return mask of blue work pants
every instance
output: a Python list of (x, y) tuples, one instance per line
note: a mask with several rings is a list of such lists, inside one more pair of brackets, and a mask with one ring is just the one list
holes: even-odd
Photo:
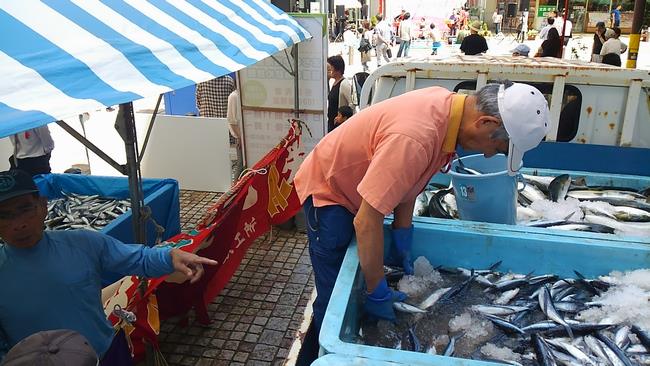
[(410, 47), (410, 41), (401, 40), (400, 47), (398, 51), (397, 57), (402, 57), (402, 54), (404, 57), (408, 57), (408, 55)]
[(324, 315), (332, 293), (334, 285), (348, 246), (354, 235), (354, 228), (353, 223), (354, 215), (341, 205), (333, 205), (321, 207), (314, 207), (311, 195), (306, 200), (303, 207), (306, 217), (310, 256), (314, 273), (317, 296), (313, 305), (313, 311), (316, 328), (319, 332), (322, 324)]

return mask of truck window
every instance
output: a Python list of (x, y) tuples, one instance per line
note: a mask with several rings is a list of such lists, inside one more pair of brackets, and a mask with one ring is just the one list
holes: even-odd
[[(582, 96), (578, 88), (572, 85), (565, 85), (561, 111), (559, 119), (559, 124), (557, 142), (568, 142), (574, 139), (577, 133), (579, 124), (581, 110)], [(536, 88), (545, 96), (550, 106), (553, 84), (551, 83), (526, 83)], [(471, 92), (476, 90), (476, 81), (464, 81), (459, 83), (455, 86), (454, 91), (462, 93)]]

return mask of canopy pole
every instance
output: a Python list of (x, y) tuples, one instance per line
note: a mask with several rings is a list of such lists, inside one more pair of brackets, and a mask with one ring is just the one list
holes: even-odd
[(60, 120), (55, 122), (63, 129), (85, 146), (114, 168), (115, 169), (122, 174), (127, 175), (126, 167), (118, 163), (105, 153), (99, 148), (87, 139), (64, 121)]
[(155, 120), (158, 113), (160, 104), (164, 94), (160, 94), (159, 96), (151, 117), (146, 135), (144, 141), (143, 146), (140, 152), (138, 157), (138, 161), (142, 161), (145, 152), (150, 136)]
[(145, 226), (142, 220), (142, 208), (144, 204), (141, 182), (140, 169), (140, 163), (137, 152), (137, 141), (133, 108), (132, 102), (120, 104), (115, 126), (118, 133), (123, 140), (125, 145), (126, 159), (126, 169), (128, 177), (132, 216), (134, 239), (136, 243), (146, 244), (146, 237)]
[(293, 47), (292, 53), (294, 66), (294, 74), (293, 72), (294, 80), (294, 115), (297, 120), (300, 116), (299, 82), (298, 56), (298, 44), (296, 43)]

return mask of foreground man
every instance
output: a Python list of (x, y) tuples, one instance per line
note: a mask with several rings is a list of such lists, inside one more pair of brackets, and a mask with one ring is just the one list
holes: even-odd
[(116, 272), (125, 275), (137, 275), (152, 278), (178, 271), (184, 274), (194, 283), (203, 273), (202, 264), (215, 265), (215, 261), (176, 249), (157, 247), (150, 248), (139, 244), (125, 244), (107, 235), (87, 230), (57, 231), (44, 231), (44, 223), (47, 213), (47, 200), (39, 196), (39, 192), (31, 177), (21, 170), (0, 172), (0, 236), (7, 244), (0, 244), (0, 361), (8, 349), (26, 337), (44, 330), (67, 329), (76, 331), (86, 337), (100, 358), (126, 351), (112, 346), (114, 331), (104, 312), (101, 301), (101, 276), (104, 271)]
[(413, 231), (411, 221), (416, 197), (425, 187), (434, 174), (449, 164), (458, 145), (467, 150), (482, 152), (486, 157), (509, 152), (508, 169), (512, 175), (519, 169), (524, 152), (536, 147), (548, 131), (548, 106), (544, 96), (535, 88), (525, 84), (508, 83), (504, 85), (490, 83), (472, 96), (457, 95), (439, 86), (416, 90), (376, 104), (357, 113), (338, 129), (324, 137), (304, 161), (295, 178), (295, 185), (307, 217), (310, 256), (314, 270), (317, 294), (314, 306), (315, 323), (319, 331), (347, 246), (356, 232), (359, 256), (368, 294), (364, 309), (372, 316), (391, 320), (395, 318), (392, 302), (405, 299), (405, 294), (390, 290), (383, 275), (383, 219), (393, 211), (392, 241), (395, 245), (400, 262), (408, 275), (413, 273), (410, 252)]

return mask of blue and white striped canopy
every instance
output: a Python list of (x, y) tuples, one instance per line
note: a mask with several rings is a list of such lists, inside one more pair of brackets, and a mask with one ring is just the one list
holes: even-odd
[(311, 36), (294, 19), (264, 0), (1, 0), (0, 8), (0, 137), (90, 111), (159, 94), (208, 80), (243, 68), (278, 52)]

